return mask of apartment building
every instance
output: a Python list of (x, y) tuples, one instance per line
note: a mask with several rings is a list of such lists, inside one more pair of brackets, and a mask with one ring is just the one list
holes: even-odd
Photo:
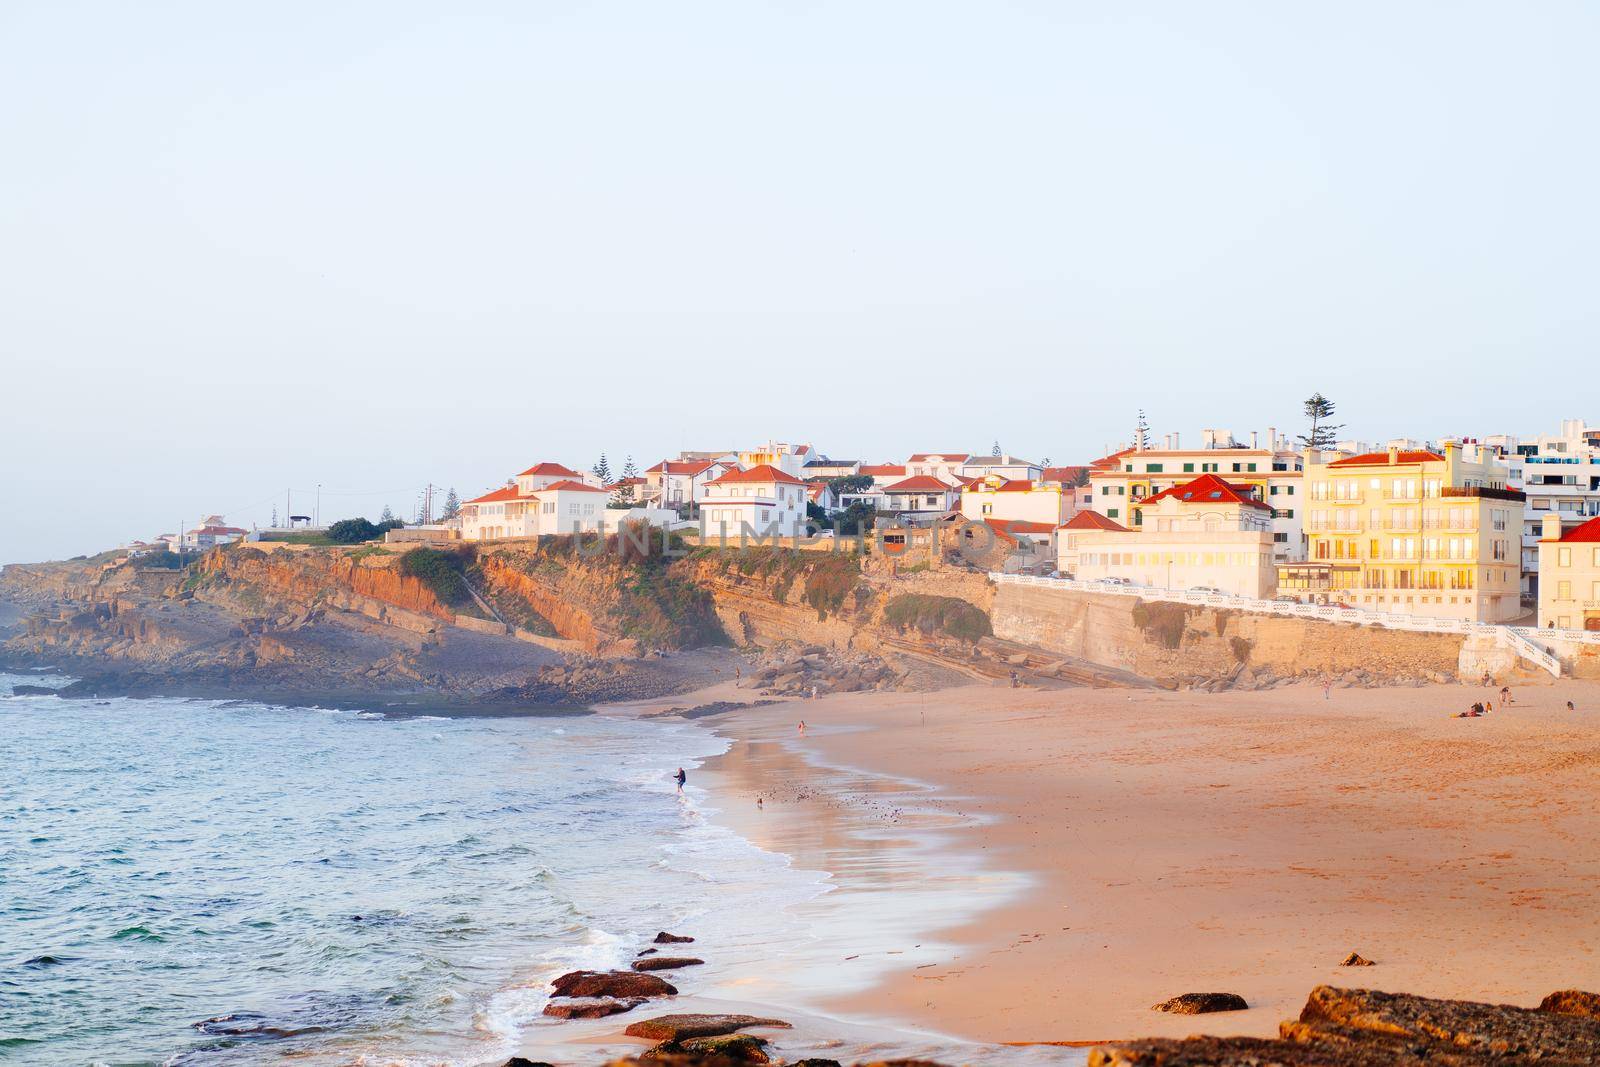
[(1547, 511), (1541, 522), (1542, 537), (1537, 544), (1537, 567), (1540, 575), (1537, 623), (1543, 627), (1600, 631), (1600, 517), (1592, 518), (1571, 530), (1563, 530), (1560, 513)]
[(1521, 525), (1521, 556), (1522, 592), (1526, 601), (1539, 598), (1540, 542), (1544, 535), (1543, 520), (1547, 515), (1556, 514), (1565, 526), (1573, 526), (1600, 515), (1600, 428), (1589, 428), (1582, 419), (1564, 419), (1558, 432), (1524, 439), (1510, 434), (1484, 438), (1484, 445), (1498, 453), (1509, 470), (1508, 487), (1521, 490), (1527, 495)]
[(1278, 563), (1305, 559), (1303, 472), (1303, 456), (1289, 447), (1289, 441), (1268, 427), (1264, 440), (1253, 431), (1248, 442), (1238, 441), (1230, 431), (1204, 429), (1199, 448), (1182, 448), (1178, 433), (1167, 434), (1157, 445), (1121, 449), (1090, 464), (1090, 507), (1103, 516), (1136, 528), (1141, 520), (1138, 505), (1154, 495), (1205, 474), (1214, 474), (1232, 484), (1254, 487), (1260, 500), (1271, 510), (1270, 523), (1274, 558)]
[(1279, 565), (1278, 591), (1314, 601), (1342, 603), (1371, 610), (1489, 622), (1507, 622), (1522, 615), (1518, 543), (1524, 495), (1506, 485), (1509, 470), (1475, 445), (1467, 454), (1459, 442), (1449, 441), (1440, 449), (1402, 450), (1398, 448), (1335, 458), (1307, 452), (1303, 461), (1308, 559)]

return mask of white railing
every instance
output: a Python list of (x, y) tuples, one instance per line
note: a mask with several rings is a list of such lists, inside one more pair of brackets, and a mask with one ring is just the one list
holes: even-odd
[(1467, 620), (1380, 612), (1332, 604), (1310, 604), (1260, 599), (1225, 593), (1207, 593), (1102, 581), (1089, 581), (991, 572), (989, 577), (998, 583), (1026, 585), (1075, 591), (1126, 596), (1275, 615), (1333, 621), (1411, 631), (1468, 634), (1493, 636), (1502, 647), (1508, 647), (1559, 678), (1561, 665), (1557, 657), (1537, 642), (1557, 641), (1600, 644), (1600, 634), (1583, 631), (1525, 628)]

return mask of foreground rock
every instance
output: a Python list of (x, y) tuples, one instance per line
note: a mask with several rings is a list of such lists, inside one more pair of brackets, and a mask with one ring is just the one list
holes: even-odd
[(1432, 1067), (1506, 1067), (1523, 1064), (1545, 1067), (1573, 1067), (1600, 1062), (1600, 1019), (1580, 1013), (1584, 1007), (1600, 1001), (1600, 997), (1579, 991), (1565, 991), (1547, 998), (1545, 1003), (1578, 1010), (1579, 1014), (1321, 986), (1312, 991), (1298, 1019), (1281, 1023), (1279, 1039), (1197, 1037), (1179, 1040), (1151, 1039), (1097, 1047), (1090, 1056), (1089, 1067), (1353, 1067), (1376, 1064), (1421, 1065)]
[(1546, 996), (1539, 1006), (1539, 1011), (1565, 1015), (1580, 1016), (1600, 1019), (1600, 994), (1578, 990), (1562, 990)]
[(672, 934), (664, 931), (660, 931), (653, 940), (655, 944), (684, 943), (690, 943), (694, 942), (695, 938), (691, 936), (685, 936)]
[(647, 998), (675, 994), (679, 991), (674, 986), (657, 976), (627, 971), (597, 972), (590, 971), (574, 971), (556, 978), (552, 984), (554, 997), (573, 998), (613, 998), (618, 999)]
[(684, 957), (653, 956), (635, 960), (632, 964), (634, 971), (643, 972), (678, 968), (704, 964), (703, 960), (698, 958)]
[(682, 1042), (694, 1038), (728, 1035), (749, 1027), (790, 1028), (791, 1024), (780, 1020), (739, 1014), (716, 1014), (684, 1013), (663, 1016), (630, 1024), (624, 1031), (625, 1035), (649, 1040)]
[(1374, 966), (1373, 961), (1369, 960), (1355, 952), (1352, 952), (1340, 962), (1340, 966)]
[(641, 1058), (653, 1060), (674, 1059), (681, 1057), (692, 1057), (696, 1063), (723, 1062), (764, 1064), (771, 1062), (764, 1049), (766, 1039), (753, 1035), (737, 1033), (735, 1034), (692, 1038), (681, 1041), (666, 1041), (644, 1054)]
[(553, 1000), (544, 1007), (543, 1014), (553, 1017), (567, 1019), (586, 1019), (601, 1018), (629, 1011), (646, 1001), (642, 998), (619, 999), (608, 997), (584, 997), (568, 999)]
[(1248, 1010), (1248, 1005), (1244, 999), (1236, 994), (1228, 993), (1186, 993), (1153, 1006), (1152, 1010), (1181, 1014), (1196, 1014)]

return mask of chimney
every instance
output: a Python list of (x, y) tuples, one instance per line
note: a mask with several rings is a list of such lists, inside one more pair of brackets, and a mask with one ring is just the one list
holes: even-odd
[(1388, 464), (1393, 465), (1398, 464), (1399, 446), (1392, 444), (1388, 448)]
[(1250, 448), (1254, 450), (1258, 449), (1258, 431), (1252, 430), (1251, 435)]
[(1180, 450), (1180, 437), (1179, 432), (1174, 431), (1172, 435), (1173, 445), (1173, 450)]
[(1267, 427), (1268, 449), (1274, 452), (1278, 450), (1279, 443), (1275, 427)]
[(1541, 541), (1559, 541), (1562, 535), (1562, 526), (1559, 512), (1549, 512), (1542, 519)]

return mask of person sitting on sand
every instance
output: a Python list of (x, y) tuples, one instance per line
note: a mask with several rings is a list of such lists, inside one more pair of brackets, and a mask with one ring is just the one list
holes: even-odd
[(680, 766), (673, 777), (676, 783), (678, 795), (682, 795), (686, 779), (686, 774), (683, 768)]
[(1568, 700), (1566, 703), (1566, 707), (1569, 712), (1575, 711), (1575, 706), (1573, 700)]

